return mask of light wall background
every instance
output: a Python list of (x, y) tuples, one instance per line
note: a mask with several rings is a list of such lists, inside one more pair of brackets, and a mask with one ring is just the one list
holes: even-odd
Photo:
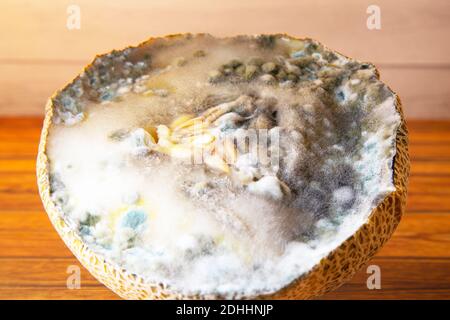
[[(219, 36), (264, 33), (288, 33), (295, 36), (316, 38), (328, 46), (354, 58), (375, 63), (379, 68), (383, 80), (400, 95), (408, 118), (435, 119), (450, 118), (450, 0), (340, 0), (128, 0), (124, 1), (106, 0), (41, 0), (37, 1), (13, 0), (0, 0), (0, 116), (42, 116), (45, 101), (53, 92), (75, 76), (95, 55), (141, 42), (152, 36), (186, 32), (206, 32)], [(73, 3), (81, 8), (81, 30), (70, 30), (66, 28), (67, 7)], [(368, 30), (366, 23), (368, 16), (366, 9), (373, 3), (381, 8), (381, 30)]]

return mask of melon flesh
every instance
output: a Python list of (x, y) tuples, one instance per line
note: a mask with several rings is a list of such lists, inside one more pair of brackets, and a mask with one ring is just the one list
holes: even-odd
[[(218, 294), (224, 296), (248, 296), (275, 292), (308, 271), (365, 223), (371, 211), (388, 194), (394, 190), (392, 164), (395, 153), (395, 133), (401, 121), (395, 107), (396, 96), (377, 78), (374, 66), (349, 59), (311, 40), (296, 40), (282, 36), (242, 37), (219, 39), (208, 36), (188, 36), (158, 40), (151, 46), (117, 52), (97, 58), (95, 63), (56, 97), (53, 121), (49, 131), (47, 151), (50, 165), (51, 196), (66, 221), (92, 250), (119, 267), (153, 282), (164, 283), (186, 294)], [(248, 140), (257, 135), (258, 148), (254, 149)], [(193, 158), (198, 149), (202, 152), (200, 162)]]

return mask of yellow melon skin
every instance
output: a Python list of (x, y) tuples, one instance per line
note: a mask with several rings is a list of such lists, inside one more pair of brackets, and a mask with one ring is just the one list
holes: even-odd
[[(410, 165), (408, 150), (408, 133), (400, 101), (397, 97), (396, 108), (401, 118), (401, 123), (396, 134), (396, 154), (393, 161), (393, 175), (395, 191), (389, 194), (371, 213), (367, 222), (363, 225), (350, 237), (326, 257), (321, 260), (311, 271), (297, 279), (287, 286), (272, 294), (246, 298), (273, 299), (310, 299), (334, 290), (347, 281), (377, 252), (392, 235), (398, 224), (405, 209)], [(49, 169), (48, 158), (46, 154), (48, 131), (52, 121), (54, 109), (53, 98), (59, 93), (57, 92), (48, 100), (45, 110), (45, 117), (42, 131), (37, 160), (37, 179), (40, 195), (49, 218), (62, 239), (68, 247), (87, 270), (101, 282), (121, 297), (127, 299), (220, 299), (222, 296), (189, 296), (181, 294), (162, 283), (150, 283), (138, 276), (129, 273), (106, 261), (87, 247), (77, 233), (69, 227), (61, 217), (50, 196)], [(137, 47), (150, 46), (158, 38), (152, 38)], [(187, 35), (170, 35), (169, 37), (183, 37)], [(287, 35), (282, 36), (296, 39)], [(83, 70), (90, 68), (91, 64)]]

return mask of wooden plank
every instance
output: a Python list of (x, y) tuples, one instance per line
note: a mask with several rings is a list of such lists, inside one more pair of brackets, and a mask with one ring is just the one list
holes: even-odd
[(35, 171), (35, 159), (29, 158), (23, 158), (11, 159), (13, 158), (1, 159), (0, 157), (0, 172), (26, 172)]
[[(450, 192), (448, 186), (450, 175), (446, 175), (442, 176), (436, 175), (429, 176), (425, 175), (412, 175), (410, 179), (410, 187), (408, 195), (407, 208), (407, 212), (450, 212)], [(34, 171), (24, 172), (13, 172), (27, 181), (20, 181), (20, 178), (16, 179), (8, 180), (7, 179), (0, 181), (0, 212), (5, 211), (17, 211), (24, 212), (40, 210), (42, 206), (37, 190)], [(10, 174), (0, 172), (0, 178), (5, 177)], [(429, 177), (433, 182), (425, 182)]]
[(20, 116), (22, 117), (0, 117), (0, 132), (2, 132), (2, 134), (6, 133), (11, 129), (22, 129), (17, 131), (21, 132), (23, 128), (24, 129), (29, 128), (39, 128), (39, 130), (42, 126), (43, 121), (43, 117), (38, 117), (34, 116), (24, 117)]
[[(450, 161), (439, 161), (431, 160), (429, 161), (417, 161), (411, 164), (411, 173), (413, 174), (434, 175), (432, 174), (445, 175), (450, 175)], [(26, 158), (22, 159), (0, 159), (0, 172), (14, 172), (35, 171), (35, 159)]]
[[(0, 131), (0, 140), (3, 143), (11, 142), (18, 143), (29, 143), (28, 139), (34, 142), (39, 139), (41, 131), (41, 127), (42, 123), (39, 123), (39, 127), (26, 127), (22, 128), (18, 127), (14, 127), (12, 128), (5, 125)], [(12, 118), (9, 120), (14, 122), (16, 118)]]
[(0, 299), (5, 300), (116, 300), (121, 299), (111, 291), (105, 287), (100, 285), (101, 286), (89, 287), (83, 287), (79, 289), (72, 290), (62, 287), (17, 287), (0, 289)]
[(400, 97), (403, 105), (403, 109), (407, 119), (450, 119), (450, 94), (448, 90), (450, 83), (450, 68), (416, 68), (412, 66), (407, 68), (385, 67), (381, 66), (379, 70), (381, 76), (381, 80), (391, 87)]
[[(448, 187), (441, 188), (442, 182), (447, 183), (450, 176), (442, 176), (436, 184), (416, 185), (416, 176), (411, 176), (410, 189), (408, 194), (407, 207), (407, 212), (450, 212), (450, 192)], [(28, 175), (29, 183), (16, 182), (0, 181), (0, 211), (35, 211), (43, 208), (37, 190), (36, 183), (34, 177), (34, 172), (27, 174), (22, 172), (18, 172), (19, 176), (24, 176)], [(5, 176), (1, 172), (0, 177)], [(427, 178), (429, 176), (419, 176)], [(431, 178), (438, 177), (433, 175)]]
[(412, 175), (410, 178), (408, 188), (409, 195), (420, 195), (424, 194), (431, 195), (437, 195), (441, 197), (441, 198), (445, 197), (450, 196), (450, 176), (441, 175), (429, 176)]
[(178, 0), (158, 0), (154, 1), (132, 0), (121, 2), (80, 0), (76, 2), (81, 11), (81, 30), (70, 30), (66, 28), (68, 3), (47, 0), (35, 2), (16, 0), (1, 2), (0, 8), (3, 14), (0, 23), (0, 29), (13, 31), (4, 33), (0, 47), (0, 58), (13, 60), (24, 59), (88, 60), (96, 54), (138, 43), (152, 36), (183, 32), (208, 32), (221, 36), (227, 35), (284, 32), (300, 36), (308, 36), (319, 39), (331, 47), (351, 56), (382, 63), (450, 63), (450, 45), (446, 40), (450, 31), (449, 2), (445, 0), (436, 0), (431, 3), (425, 0), (410, 1), (404, 0), (395, 1), (379, 0), (375, 3), (381, 8), (382, 30), (368, 30), (366, 22), (368, 15), (365, 10), (374, 2), (368, 0), (322, 1), (310, 0), (304, 1), (282, 0), (215, 1), (205, 0), (188, 1)]
[(3, 140), (0, 144), (0, 158), (5, 159), (11, 159), (26, 158), (28, 159), (36, 157), (38, 150), (38, 142), (34, 141), (26, 140), (19, 143), (15, 141), (7, 141)]
[(405, 214), (393, 236), (386, 244), (376, 256), (380, 257), (446, 257), (450, 258), (450, 226), (450, 213), (433, 213), (427, 212), (419, 214)]
[[(0, 116), (35, 115), (43, 115), (45, 103), (52, 93), (74, 78), (82, 68), (85, 63), (73, 64), (37, 64), (33, 65), (21, 64), (1, 64), (0, 83), (2, 90), (0, 97)], [(380, 71), (382, 80), (386, 82), (401, 97), (407, 119), (450, 119), (450, 93), (448, 89), (450, 82), (450, 68), (411, 68), (401, 69), (381, 66)], [(23, 81), (23, 74), (27, 74), (27, 81)]]
[[(320, 298), (327, 299), (450, 299), (450, 218), (450, 160), (448, 156), (448, 141), (450, 141), (450, 122), (438, 121), (410, 121), (408, 124), (410, 131), (412, 168), (409, 189), (407, 211), (393, 237), (369, 263), (380, 266), (382, 274), (382, 290), (368, 290), (366, 286), (367, 275), (365, 267), (349, 282), (336, 291)], [(66, 288), (65, 282), (67, 278), (66, 267), (71, 264), (78, 264), (75, 258), (56, 233), (42, 207), (37, 191), (35, 176), (34, 159), (43, 118), (0, 118), (0, 299), (114, 299), (119, 298), (95, 280), (85, 269), (81, 267), (82, 285), (81, 290), (70, 290)]]
[[(408, 203), (408, 211), (448, 211), (450, 207), (450, 199), (448, 192), (450, 165), (449, 153), (450, 143), (446, 144), (446, 139), (450, 139), (450, 122), (439, 122), (435, 121), (425, 122), (409, 121), (410, 130), (412, 166), (410, 184), (410, 195)], [(37, 195), (35, 181), (35, 160), (42, 122), (42, 118), (0, 118), (0, 178), (0, 202), (5, 210), (15, 210), (20, 202), (20, 210), (36, 210), (41, 208), (41, 203)], [(426, 144), (427, 139), (439, 140), (437, 144)]]
[(450, 142), (448, 145), (444, 144), (420, 144), (412, 142), (409, 146), (410, 157), (412, 161), (421, 161), (429, 159), (438, 160), (446, 160), (446, 161), (450, 160)]
[(36, 176), (34, 172), (26, 172), (22, 173), (0, 173), (0, 194), (3, 193), (28, 194), (28, 195), (32, 194), (36, 194), (38, 190), (36, 180)]
[(448, 191), (444, 194), (439, 194), (429, 193), (431, 194), (408, 192), (407, 205), (406, 209), (408, 212), (450, 212), (450, 199)]
[(367, 287), (367, 268), (362, 268), (351, 281), (345, 284), (337, 290), (321, 297), (323, 299), (450, 299), (450, 265), (450, 259), (422, 259), (416, 258), (406, 259), (376, 257), (370, 261), (368, 265), (376, 265), (380, 267), (381, 273), (381, 290), (369, 290)]
[[(421, 119), (422, 120), (416, 121), (412, 120), (407, 122), (408, 127), (410, 130), (410, 134), (423, 133), (438, 133), (443, 132), (450, 133), (450, 121), (429, 120), (425, 120)], [(435, 141), (433, 140), (425, 140), (422, 142), (432, 143)]]
[[(47, 99), (57, 90), (76, 76), (81, 70), (82, 64), (74, 66), (70, 64), (66, 65), (52, 64), (48, 65), (6, 64), (0, 64), (2, 69), (0, 77), (0, 85), (2, 88), (2, 93), (0, 96), (0, 115), (5, 115), (9, 116), (14, 115), (43, 115)], [(26, 75), (26, 81), (24, 81), (24, 75)]]
[[(412, 119), (407, 121), (407, 125), (409, 130), (409, 136), (410, 144), (419, 145), (433, 145), (440, 144), (445, 147), (447, 146), (450, 141), (450, 121), (442, 120), (418, 120)], [(8, 117), (4, 116), (0, 118), (0, 141), (16, 141), (19, 143), (24, 139), (32, 139), (38, 142), (43, 122), (43, 118), (39, 116), (12, 116)]]
[[(407, 211), (410, 212), (450, 212), (450, 175), (440, 175), (438, 173), (431, 175), (411, 175), (409, 185), (409, 194), (407, 204)], [(34, 169), (21, 172), (0, 172), (0, 211), (35, 211), (42, 209), (42, 204), (37, 192), (37, 184)]]
[(6, 191), (8, 192), (0, 192), (0, 212), (7, 210), (10, 211), (26, 212), (30, 211), (34, 211), (42, 209), (42, 203), (39, 196), (37, 192), (31, 193), (25, 192), (27, 193), (16, 193)]
[[(0, 158), (4, 159), (13, 158), (35, 158), (37, 154), (41, 128), (28, 128), (21, 130), (0, 130)], [(413, 160), (450, 160), (450, 140), (448, 143), (444, 142), (432, 144), (427, 144), (414, 141), (411, 141), (409, 148), (412, 161)], [(450, 138), (450, 131), (448, 135)], [(416, 133), (415, 136), (419, 136)]]
[[(376, 265), (380, 267), (381, 273), (381, 290), (369, 290), (366, 285), (368, 276), (366, 267), (362, 268), (351, 281), (345, 284), (336, 291), (319, 298), (324, 299), (408, 299), (420, 297), (424, 299), (450, 299), (450, 259), (431, 259), (417, 258), (405, 259), (376, 257), (367, 265)], [(80, 298), (89, 299), (117, 299), (115, 295), (95, 280), (85, 269), (80, 266), (81, 274), (81, 288), (71, 290), (66, 287), (67, 275), (66, 270), (69, 265), (80, 265), (73, 259), (44, 259), (39, 258), (26, 260), (20, 259), (0, 259), (0, 298), (15, 299), (76, 299)]]
[(423, 211), (432, 212), (430, 211), (439, 212), (450, 212), (450, 175), (442, 175), (435, 171), (433, 171), (430, 175), (417, 173), (415, 170), (410, 177), (408, 189), (407, 208), (407, 212), (425, 212)]
[[(423, 175), (413, 175), (410, 177), (407, 207), (407, 212), (450, 212), (450, 175), (440, 175), (436, 174), (431, 176)], [(41, 209), (42, 205), (38, 195), (35, 174), (33, 170), (28, 172), (0, 173), (0, 212), (6, 210), (35, 211)]]
[[(450, 175), (450, 161), (443, 160), (443, 161), (436, 160), (432, 160), (426, 161), (419, 160), (417, 161), (411, 162), (411, 174), (414, 175)], [(1, 160), (0, 163), (1, 166)]]
[[(0, 257), (12, 257), (17, 258), (26, 257), (30, 258), (45, 257), (53, 258), (62, 257), (68, 257), (72, 255), (57, 235), (44, 211), (29, 212), (25, 211), (2, 211), (0, 222)], [(450, 222), (450, 213), (423, 213), (419, 214), (406, 214), (403, 218), (393, 237), (378, 255), (385, 257), (400, 257), (404, 256), (429, 257), (450, 257)]]
[(79, 268), (80, 282), (81, 287), (100, 287), (99, 283), (87, 270), (82, 267), (75, 257), (71, 257), (66, 259), (60, 258), (0, 258), (0, 290), (4, 288), (21, 287), (66, 287), (67, 279), (73, 272), (68, 272), (68, 267)]
[(0, 257), (31, 258), (43, 257), (50, 258), (69, 258), (74, 257), (59, 237), (46, 214), (42, 209), (38, 211), (32, 211), (28, 212), (20, 211), (1, 212), (0, 227)]
[[(447, 126), (439, 125), (443, 122), (433, 121), (425, 121), (427, 128), (424, 128), (424, 124), (420, 125), (421, 121), (409, 121), (407, 122), (409, 133), (409, 140), (411, 144), (423, 145), (436, 146), (446, 149), (450, 148), (450, 130)], [(450, 124), (448, 120), (447, 124)]]

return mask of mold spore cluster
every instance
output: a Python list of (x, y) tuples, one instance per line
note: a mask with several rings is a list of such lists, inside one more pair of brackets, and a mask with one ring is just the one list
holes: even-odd
[[(313, 40), (298, 40), (279, 35), (218, 39), (205, 35), (198, 36), (187, 35), (154, 40), (141, 46), (101, 56), (54, 99), (54, 123), (50, 132), (48, 152), (51, 165), (51, 197), (67, 221), (94, 250), (120, 266), (151, 281), (164, 282), (184, 292), (234, 296), (273, 292), (307, 271), (361, 226), (378, 200), (392, 190), (392, 160), (395, 153), (394, 137), (400, 119), (395, 109), (395, 96), (378, 78), (373, 65), (355, 61), (331, 51)], [(257, 155), (233, 142), (225, 149), (231, 163), (217, 153), (212, 142), (232, 137), (236, 142), (242, 133), (254, 129), (275, 133), (279, 140), (269, 142), (269, 154), (276, 154), (278, 163), (261, 164)], [(208, 149), (207, 158), (200, 164), (189, 162), (193, 145)], [(192, 130), (197, 119), (202, 119), (204, 125), (198, 133)]]

